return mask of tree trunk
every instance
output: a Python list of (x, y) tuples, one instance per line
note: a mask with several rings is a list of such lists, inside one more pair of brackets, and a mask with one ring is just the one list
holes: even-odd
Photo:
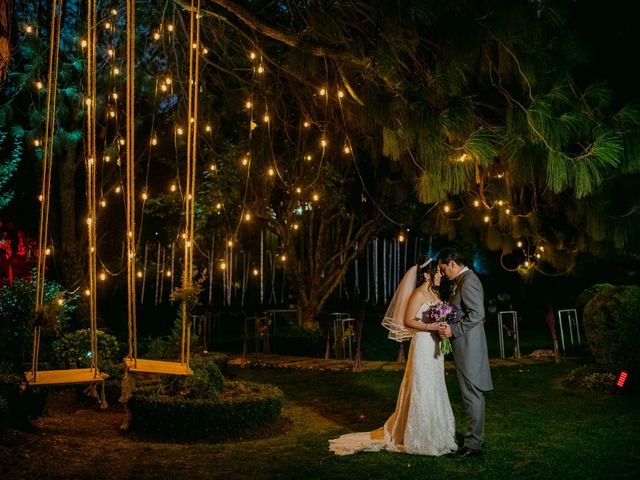
[(4, 85), (10, 62), (11, 57), (10, 38), (10, 26), (12, 6), (12, 0), (0, 0), (0, 91)]
[(84, 272), (82, 259), (85, 254), (85, 243), (79, 240), (79, 232), (84, 232), (83, 228), (78, 228), (78, 216), (76, 210), (77, 202), (75, 192), (75, 180), (78, 163), (77, 158), (77, 145), (75, 144), (67, 149), (60, 166), (59, 177), (59, 246), (57, 258), (61, 260), (59, 264), (63, 283), (65, 287), (72, 290), (76, 288), (84, 286)]

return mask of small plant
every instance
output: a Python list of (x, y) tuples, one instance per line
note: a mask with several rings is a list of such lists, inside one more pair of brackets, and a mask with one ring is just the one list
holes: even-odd
[(601, 368), (596, 365), (584, 365), (572, 370), (563, 382), (564, 385), (568, 387), (582, 390), (599, 391), (606, 392), (611, 391), (616, 378), (614, 374)]

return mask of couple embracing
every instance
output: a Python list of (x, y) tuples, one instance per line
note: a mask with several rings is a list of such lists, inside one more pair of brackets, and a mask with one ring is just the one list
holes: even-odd
[[(383, 325), (390, 331), (389, 338), (398, 341), (411, 340), (410, 350), (394, 413), (389, 417), (384, 426), (372, 432), (350, 433), (330, 441), (330, 450), (339, 455), (346, 455), (362, 451), (376, 451), (385, 450), (406, 453), (437, 456), (455, 453), (464, 457), (480, 454), (484, 441), (485, 392), (493, 389), (492, 385), (484, 326), (484, 297), (482, 285), (475, 273), (469, 269), (459, 250), (451, 247), (441, 251), (436, 260), (427, 259), (410, 268), (402, 279), (385, 315)], [(450, 339), (455, 362), (458, 382), (466, 410), (466, 432), (463, 445), (458, 447), (455, 436), (455, 422), (444, 379), (444, 355), (440, 352), (441, 339)], [(438, 288), (443, 274), (453, 283), (449, 304), (455, 308), (455, 316), (447, 322), (425, 322), (430, 308), (441, 303)]]

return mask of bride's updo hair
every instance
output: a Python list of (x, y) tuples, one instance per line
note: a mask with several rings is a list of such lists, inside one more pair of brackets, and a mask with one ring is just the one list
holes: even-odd
[(438, 269), (438, 264), (435, 259), (431, 259), (428, 257), (422, 256), (417, 259), (416, 288), (423, 284), (425, 281), (424, 273), (428, 274), (431, 280), (431, 285), (433, 285), (434, 277)]

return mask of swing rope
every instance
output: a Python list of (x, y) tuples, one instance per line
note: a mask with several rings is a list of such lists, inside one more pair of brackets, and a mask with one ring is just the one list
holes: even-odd
[(135, 222), (135, 167), (134, 148), (135, 144), (134, 131), (135, 49), (135, 0), (127, 0), (126, 7), (127, 14), (126, 27), (126, 127), (126, 147), (125, 151), (126, 159), (126, 185), (125, 189), (126, 229), (127, 257), (127, 277), (128, 305), (127, 309), (129, 338), (129, 346), (128, 357), (136, 362), (137, 358), (136, 298), (135, 273), (136, 255)]
[(41, 185), (41, 203), (38, 246), (38, 257), (36, 279), (36, 293), (35, 304), (36, 320), (34, 328), (32, 363), (31, 369), (33, 381), (36, 381), (39, 356), (41, 332), (41, 316), (43, 315), (44, 301), (46, 260), (48, 245), (48, 230), (54, 138), (55, 133), (57, 85), (58, 72), (60, 36), (63, 0), (52, 0), (51, 15), (49, 61), (47, 88), (45, 131), (42, 156), (43, 163)]

